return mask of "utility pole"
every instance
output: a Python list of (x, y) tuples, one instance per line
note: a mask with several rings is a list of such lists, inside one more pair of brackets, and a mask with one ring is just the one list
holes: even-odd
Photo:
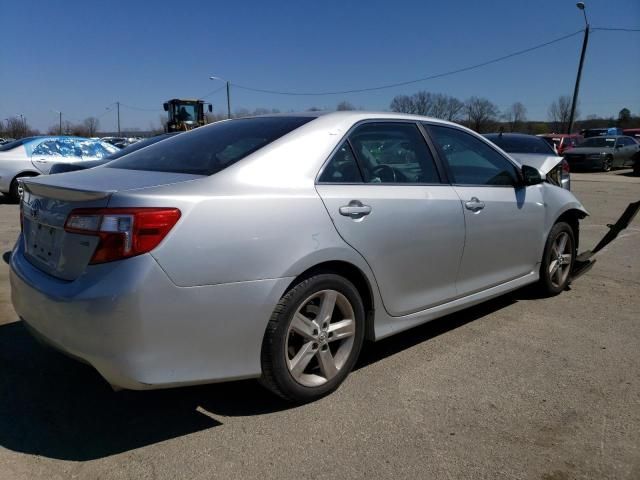
[(230, 98), (230, 82), (228, 81), (226, 81), (226, 85), (227, 101), (227, 111), (228, 115), (227, 118), (230, 119), (231, 117)]
[(209, 79), (212, 80), (224, 81), (226, 84), (227, 108), (227, 118), (230, 119), (231, 117), (230, 96), (230, 81), (218, 76), (210, 76)]
[(117, 120), (118, 136), (121, 136), (120, 117), (120, 102), (118, 101), (116, 102), (117, 106)]
[(575, 113), (578, 97), (581, 78), (585, 55), (588, 43), (590, 27), (587, 19), (584, 2), (579, 2), (575, 5), (583, 12), (585, 23), (584, 35), (580, 58), (578, 70), (573, 94), (570, 117), (569, 119), (567, 133), (571, 135), (575, 118)]
[(62, 113), (60, 110), (59, 115), (59, 135), (62, 135)]

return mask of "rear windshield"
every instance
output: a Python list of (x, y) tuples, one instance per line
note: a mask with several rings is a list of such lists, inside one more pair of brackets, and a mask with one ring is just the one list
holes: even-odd
[(526, 153), (537, 154), (556, 155), (551, 146), (542, 138), (534, 136), (517, 136), (493, 134), (489, 134), (484, 136), (505, 151), (509, 153)]
[(0, 151), (8, 151), (20, 146), (30, 141), (35, 139), (37, 137), (28, 137), (21, 139), (12, 141), (8, 143), (1, 145), (0, 146)]
[(205, 175), (211, 175), (218, 172), (301, 126), (312, 120), (315, 117), (257, 117), (219, 122), (187, 133), (181, 134), (124, 156), (110, 163), (105, 167), (110, 168)]

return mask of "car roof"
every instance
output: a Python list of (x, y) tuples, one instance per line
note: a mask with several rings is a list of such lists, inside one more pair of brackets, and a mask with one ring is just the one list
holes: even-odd
[[(451, 126), (468, 130), (464, 126), (445, 120), (426, 116), (394, 112), (354, 110), (352, 111), (315, 111), (275, 113), (254, 116), (240, 117), (242, 118), (287, 117), (304, 117), (315, 118), (321, 120), (325, 119), (331, 122), (339, 122), (354, 123), (366, 120), (404, 120), (434, 123)], [(221, 120), (225, 122), (230, 120)]]
[(488, 138), (489, 137), (497, 137), (520, 138), (539, 138), (538, 136), (534, 135), (520, 133), (512, 132), (502, 132), (504, 133), (497, 132), (499, 133), (492, 132), (494, 133), (489, 133), (481, 134), (484, 136)]

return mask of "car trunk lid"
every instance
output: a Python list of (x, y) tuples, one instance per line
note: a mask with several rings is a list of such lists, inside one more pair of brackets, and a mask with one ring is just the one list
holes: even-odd
[(75, 279), (85, 271), (100, 241), (99, 237), (90, 235), (65, 231), (65, 223), (70, 213), (76, 209), (106, 208), (113, 193), (129, 190), (135, 190), (166, 185), (201, 178), (197, 175), (125, 170), (100, 167), (92, 170), (74, 172), (46, 177), (30, 178), (22, 181), (24, 190), (21, 206), (23, 238), (25, 257), (37, 268), (59, 279), (70, 281)]

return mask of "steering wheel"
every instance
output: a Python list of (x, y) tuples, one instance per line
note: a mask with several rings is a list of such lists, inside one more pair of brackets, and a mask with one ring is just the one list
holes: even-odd
[(373, 168), (371, 171), (372, 174), (380, 178), (381, 182), (386, 183), (391, 182), (395, 183), (397, 180), (396, 171), (388, 165), (382, 164)]

